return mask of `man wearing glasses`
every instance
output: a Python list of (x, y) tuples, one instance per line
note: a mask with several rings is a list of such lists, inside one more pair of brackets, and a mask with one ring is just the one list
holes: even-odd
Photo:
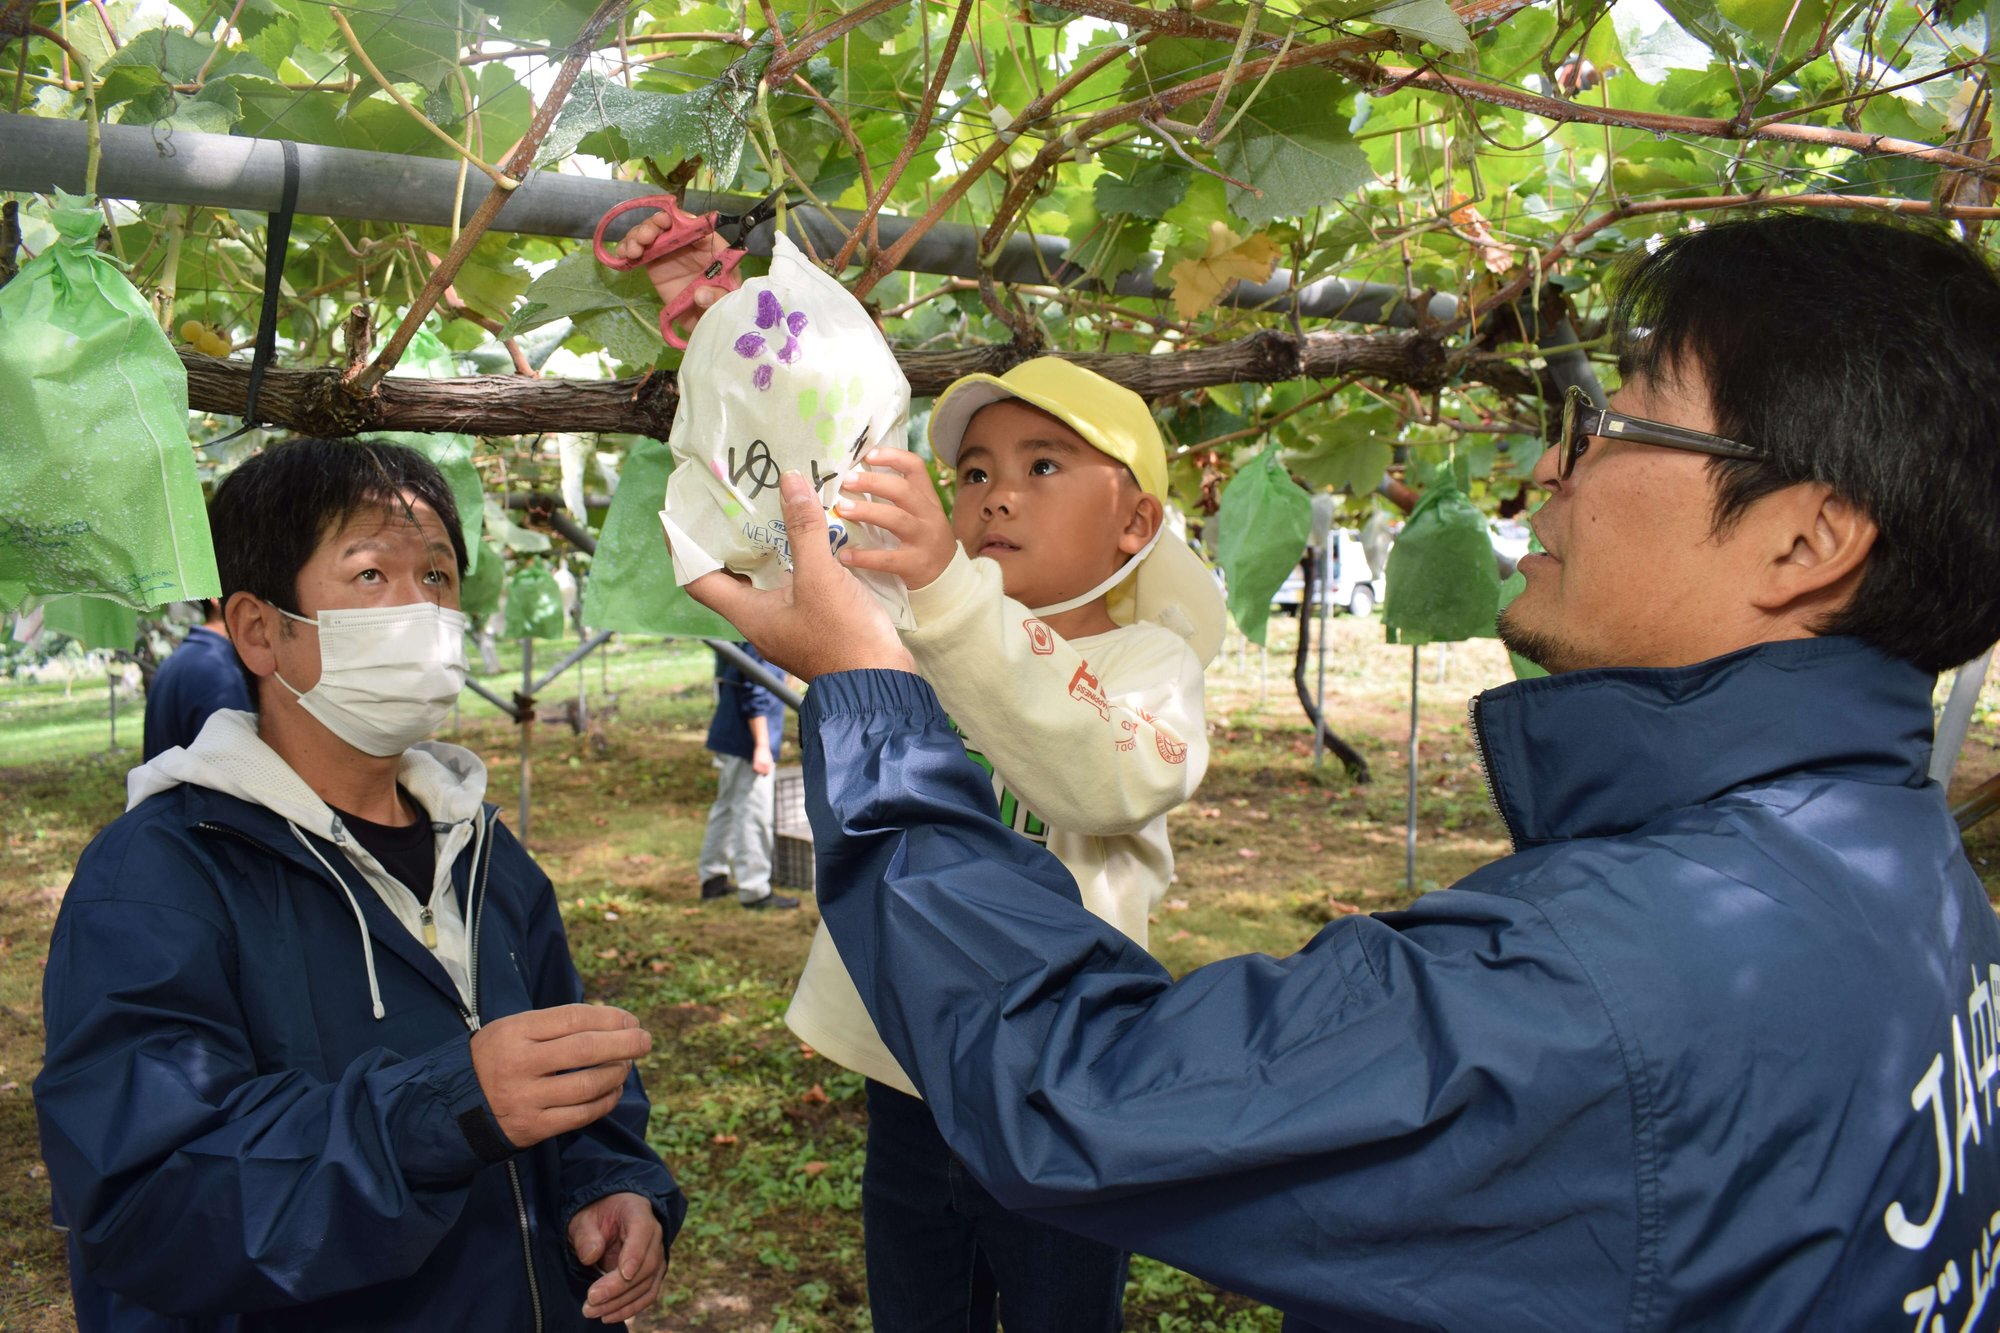
[(2000, 1323), (1999, 928), (1927, 768), (1934, 677), (2000, 638), (2000, 283), (1978, 255), (1932, 232), (1809, 216), (1770, 216), (1680, 235), (1627, 270), (1615, 319), (1628, 353), (1609, 411), (1572, 401), (1561, 442), (1537, 464), (1540, 540), (1502, 637), (1555, 674), (1478, 695), (1470, 721), (1515, 853), (1400, 912), (1338, 920), (1292, 958), (1236, 957), (1175, 980), (1083, 910), (1062, 867), (997, 824), (984, 783), (873, 604), (804, 531), (823, 520), (796, 478), (786, 480), (799, 567), (791, 590), (760, 594), (716, 574), (693, 589), (813, 687), (802, 719), (824, 915), (877, 1025), (969, 1170), (1006, 1206), (1159, 1258), (1283, 1308), (1293, 1329), (1990, 1329)]

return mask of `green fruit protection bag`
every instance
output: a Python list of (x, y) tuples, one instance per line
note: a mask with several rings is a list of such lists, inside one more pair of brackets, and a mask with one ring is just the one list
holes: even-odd
[(60, 237), (0, 288), (0, 556), (0, 604), (14, 606), (30, 595), (91, 594), (138, 609), (221, 594), (210, 533), (190, 439), (185, 370), (145, 301), (113, 261), (93, 249), (103, 219), (88, 199), (62, 195), (50, 215)]
[(1452, 465), (1440, 466), (1390, 550), (1387, 561), (1384, 618), (1387, 642), (1413, 645), (1495, 636), (1499, 602), (1499, 577), (1486, 520), (1464, 492), (1464, 481)]
[(505, 618), (505, 638), (561, 639), (564, 634), (564, 611), (560, 588), (553, 574), (546, 567), (531, 565), (520, 569), (507, 584)]
[(481, 540), (469, 572), (461, 588), (461, 612), (467, 616), (475, 634), (499, 606), (504, 583), (504, 560), (490, 543)]
[(698, 604), (675, 581), (671, 558), (662, 537), (657, 509), (676, 461), (665, 442), (640, 438), (622, 461), (619, 484), (603, 524), (584, 595), (584, 621), (592, 627), (634, 634), (738, 638), (737, 633), (725, 620)]

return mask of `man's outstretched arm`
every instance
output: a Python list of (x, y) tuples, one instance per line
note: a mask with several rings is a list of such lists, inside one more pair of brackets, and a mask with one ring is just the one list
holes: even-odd
[[(1565, 1166), (1631, 1134), (1619, 1053), (1590, 980), (1566, 958), (1532, 905), (1467, 891), (1411, 923), (1347, 917), (1286, 960), (1254, 955), (1217, 962), (1175, 983), (1144, 951), (1084, 910), (1061, 863), (998, 823), (990, 790), (869, 598), (813, 541), (819, 516), (809, 494), (787, 516), (799, 562), (791, 588), (760, 593), (715, 573), (689, 587), (783, 664), (814, 682), (801, 719), (822, 913), (884, 1041), (924, 1095), (951, 1147), (1001, 1202), (1082, 1233), (1144, 1252), (1316, 1321), (1459, 1326), (1538, 1277), (1581, 1309), (1605, 1307), (1579, 1256), (1629, 1244), (1632, 1180), (1613, 1171), (1565, 1179)], [(1416, 1275), (1448, 1271), (1454, 1283), (1428, 1290)]]

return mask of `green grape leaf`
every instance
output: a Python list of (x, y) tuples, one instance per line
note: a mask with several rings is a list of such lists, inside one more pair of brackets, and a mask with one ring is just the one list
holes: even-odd
[(522, 303), (501, 329), (500, 338), (510, 338), (565, 317), (572, 318), (603, 310), (625, 310), (653, 327), (656, 341), (659, 300), (643, 270), (617, 272), (598, 263), (589, 247), (572, 251), (527, 286)]
[(1216, 166), (1224, 173), (1255, 188), (1228, 187), (1228, 204), (1233, 213), (1252, 225), (1309, 215), (1313, 210), (1349, 196), (1374, 181), (1376, 173), (1348, 130), (1347, 88), (1321, 71), (1300, 71), (1274, 76), (1254, 99), (1231, 132), (1216, 146)]
[(1127, 177), (1108, 174), (1099, 177), (1092, 188), (1098, 213), (1105, 215), (1128, 214), (1136, 218), (1159, 219), (1182, 200), (1188, 189), (1190, 174), (1182, 165), (1159, 162), (1140, 163)]
[(618, 160), (649, 156), (665, 162), (700, 155), (721, 186), (733, 184), (741, 162), (749, 113), (758, 81), (770, 56), (770, 47), (760, 41), (719, 79), (687, 93), (663, 93), (632, 89), (592, 73), (579, 78), (538, 156), (539, 163), (553, 162), (575, 151), (588, 136), (599, 135), (608, 154)]
[(1448, 52), (1459, 53), (1471, 50), (1472, 42), (1463, 23), (1444, 0), (1407, 0), (1402, 3), (1377, 11), (1370, 16), (1374, 21), (1394, 29), (1407, 37), (1429, 42)]
[(1297, 429), (1298, 449), (1286, 456), (1286, 463), (1310, 484), (1346, 490), (1357, 496), (1364, 496), (1375, 490), (1393, 457), (1392, 445), (1357, 423), (1346, 422), (1341, 418), (1321, 415)]
[(107, 86), (112, 83), (113, 71), (134, 68), (155, 74), (157, 82), (188, 84), (193, 81), (213, 47), (211, 42), (191, 37), (177, 29), (156, 27), (129, 38), (99, 73)]
[(354, 33), (373, 63), (394, 83), (412, 83), (424, 88), (435, 88), (457, 65), (461, 42), (459, 5), (453, 0), (354, 0), (343, 6)]

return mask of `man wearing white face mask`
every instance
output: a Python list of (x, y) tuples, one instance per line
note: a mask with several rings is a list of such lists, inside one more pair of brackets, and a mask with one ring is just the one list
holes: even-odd
[(466, 674), (458, 590), (467, 552), (449, 487), (422, 455), (392, 445), (298, 439), (247, 462), (220, 486), (210, 510), (228, 623), (258, 711), (215, 713), (194, 743), (132, 771), (127, 810), (81, 858), (51, 945), (43, 996), (49, 1048), (35, 1096), (59, 1223), (65, 1225), (80, 1329), (571, 1329), (623, 1321), (655, 1303), (686, 1202), (643, 1136), (649, 1109), (632, 1064), (651, 1044), (630, 1013), (584, 1003), (550, 883), (484, 802), (484, 766), (466, 749), (425, 741), (450, 709)]

